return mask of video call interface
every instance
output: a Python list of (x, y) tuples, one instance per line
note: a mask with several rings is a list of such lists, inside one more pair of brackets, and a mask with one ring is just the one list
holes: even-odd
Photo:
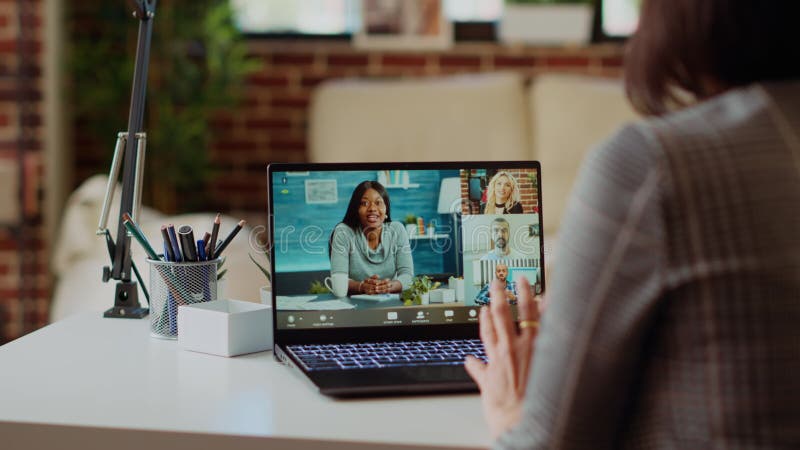
[[(534, 168), (487, 167), (483, 169), (444, 170), (373, 170), (272, 172), (272, 214), (274, 271), (273, 284), (279, 329), (299, 329), (341, 327), (459, 324), (477, 322), (480, 307), (500, 300), (515, 306), (520, 284), (528, 281), (534, 293), (542, 293), (542, 248), (538, 171)], [(489, 294), (489, 286), (497, 278), (506, 288), (501, 299)]]

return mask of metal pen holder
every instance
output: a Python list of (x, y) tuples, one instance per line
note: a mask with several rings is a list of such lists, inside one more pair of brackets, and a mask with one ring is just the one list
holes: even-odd
[(151, 336), (166, 339), (177, 339), (178, 333), (178, 306), (187, 305), (217, 300), (217, 271), (220, 259), (207, 261), (180, 263), (159, 261), (147, 259), (150, 266), (150, 312)]

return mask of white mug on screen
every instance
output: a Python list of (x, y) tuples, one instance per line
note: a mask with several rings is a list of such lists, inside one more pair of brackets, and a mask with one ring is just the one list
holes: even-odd
[(347, 273), (333, 273), (330, 277), (326, 277), (323, 282), (326, 287), (332, 292), (335, 297), (341, 298), (347, 296), (348, 286), (348, 281), (349, 281)]

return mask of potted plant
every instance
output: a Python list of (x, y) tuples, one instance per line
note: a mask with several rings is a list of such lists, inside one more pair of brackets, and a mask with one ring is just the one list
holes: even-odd
[(431, 278), (425, 275), (414, 277), (414, 278), (410, 287), (402, 292), (400, 297), (405, 306), (418, 305), (424, 305), (429, 304), (429, 295), (430, 291), (437, 288), (440, 284), (439, 282), (433, 282)]
[(267, 261), (263, 264), (258, 262), (251, 253), (248, 253), (250, 260), (255, 264), (265, 277), (266, 284), (260, 287), (260, 300), (262, 304), (271, 304), (271, 273), (269, 268), (270, 264), (266, 253), (262, 253)]
[(592, 0), (506, 0), (503, 14), (499, 28), (499, 36), (501, 41), (507, 43), (538, 44), (586, 44), (591, 37), (592, 17), (593, 12)]
[[(198, 210), (205, 206), (207, 196), (203, 189), (221, 172), (213, 166), (210, 156), (214, 138), (214, 128), (208, 125), (220, 114), (228, 111), (245, 97), (245, 80), (263, 65), (257, 56), (252, 56), (247, 40), (237, 28), (231, 2), (218, 0), (195, 0), (191, 2), (159, 2), (153, 26), (143, 130), (147, 132), (144, 202), (163, 212), (181, 212)], [(136, 40), (135, 24), (124, 1), (105, 2), (64, 2), (66, 27), (70, 31), (66, 71), (72, 94), (69, 103), (83, 154), (88, 160), (107, 161), (100, 167), (108, 168), (112, 154), (110, 145), (118, 131), (126, 129), (119, 118), (129, 110)]]
[(313, 280), (309, 286), (308, 293), (317, 295), (322, 294), (326, 294), (331, 292), (322, 282), (318, 280)]
[(404, 222), (406, 230), (409, 236), (413, 236), (417, 234), (418, 231), (417, 218), (414, 214), (410, 213), (405, 216)]

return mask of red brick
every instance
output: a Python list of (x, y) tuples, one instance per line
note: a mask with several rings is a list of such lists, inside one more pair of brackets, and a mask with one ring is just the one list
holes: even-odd
[(521, 68), (532, 67), (537, 64), (537, 60), (535, 57), (527, 56), (494, 56), (494, 66), (498, 68)]
[(331, 75), (323, 75), (321, 76), (303, 76), (301, 79), (301, 86), (304, 87), (311, 88), (315, 87), (328, 79), (335, 78), (335, 76)]
[(274, 107), (299, 108), (303, 109), (307, 108), (309, 104), (309, 100), (308, 96), (283, 96), (271, 99), (270, 105)]
[(548, 67), (585, 67), (589, 65), (589, 58), (585, 57), (571, 56), (551, 56), (546, 58), (545, 62)]
[(289, 83), (289, 78), (285, 75), (275, 75), (257, 74), (252, 76), (251, 76), (248, 82), (251, 85), (257, 86), (274, 87), (286, 87)]
[[(0, 40), (0, 54), (11, 54), (16, 53), (19, 48), (20, 43), (16, 40)], [(30, 40), (21, 43), (22, 47), (21, 50), (25, 53), (38, 55), (41, 52), (42, 46), (40, 41)]]
[(38, 114), (28, 114), (23, 117), (23, 119), (24, 123), (28, 126), (34, 127), (38, 127), (42, 125), (42, 119), (40, 115)]
[(253, 189), (253, 184), (245, 180), (238, 180), (230, 178), (219, 180), (216, 184), (218, 190), (227, 194), (234, 193), (251, 193)]
[(237, 140), (227, 140), (216, 143), (215, 147), (221, 150), (226, 151), (236, 152), (243, 151), (255, 151), (258, 147), (253, 141)]
[(397, 54), (390, 54), (388, 55), (384, 55), (381, 59), (382, 65), (386, 66), (413, 67), (424, 67), (426, 64), (426, 57), (417, 55)]
[(40, 66), (33, 64), (27, 65), (21, 68), (20, 69), (22, 75), (26, 75), (27, 77), (35, 79), (41, 77), (42, 70)]
[(458, 55), (454, 56), (439, 56), (439, 64), (441, 67), (452, 68), (456, 67), (461, 68), (465, 67), (468, 68), (475, 68), (480, 67), (481, 63), (481, 58), (474, 56), (461, 56)]
[(270, 140), (270, 148), (276, 150), (306, 150), (307, 146), (305, 139), (296, 139), (276, 138)]
[(260, 102), (260, 101), (257, 96), (253, 95), (246, 95), (240, 102), (241, 106), (245, 108), (259, 106)]
[(22, 26), (29, 28), (39, 28), (42, 24), (42, 20), (40, 16), (35, 14), (25, 14), (22, 19)]
[(20, 99), (28, 101), (41, 101), (42, 97), (41, 91), (37, 89), (25, 89), (21, 91), (17, 90), (4, 89), (0, 91), (0, 101), (16, 101)]
[(313, 64), (314, 59), (314, 55), (309, 53), (277, 53), (272, 55), (272, 64), (277, 65), (300, 66), (308, 66)]
[(367, 55), (359, 54), (336, 54), (332, 55), (329, 55), (327, 59), (327, 64), (332, 67), (365, 67), (368, 65), (369, 59)]
[(616, 56), (614, 57), (605, 57), (601, 59), (601, 63), (603, 67), (622, 67), (624, 63), (624, 60), (622, 56)]
[(260, 119), (254, 118), (246, 120), (245, 125), (248, 129), (268, 129), (272, 130), (277, 129), (287, 129), (291, 128), (291, 121), (287, 119), (279, 118), (270, 118)]
[(19, 293), (20, 294), (19, 290), (15, 289), (0, 289), (0, 298), (9, 300), (12, 299), (19, 299), (20, 297)]
[(210, 119), (209, 122), (210, 125), (215, 128), (229, 128), (233, 126), (234, 122), (233, 117), (226, 115), (220, 115)]
[(10, 21), (8, 16), (4, 14), (5, 15), (0, 15), (0, 27), (5, 27), (9, 25)]

